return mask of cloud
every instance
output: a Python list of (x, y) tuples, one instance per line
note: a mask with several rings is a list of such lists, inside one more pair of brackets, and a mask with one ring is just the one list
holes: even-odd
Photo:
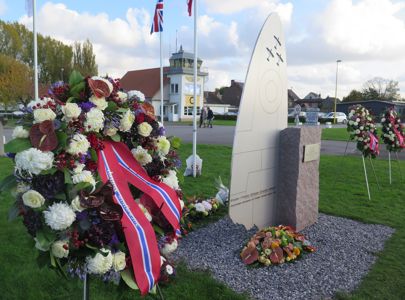
[(405, 41), (405, 22), (395, 15), (405, 8), (405, 3), (395, 3), (389, 0), (368, 0), (358, 1), (354, 4), (352, 0), (334, 0), (328, 7), (318, 20), (321, 31), (321, 36), (329, 46), (337, 48), (344, 53), (361, 55), (365, 55), (369, 57), (386, 57), (404, 55)]
[(0, 0), (0, 16), (4, 14), (5, 14), (5, 13), (7, 10), (7, 6), (4, 0)]
[(232, 14), (248, 10), (249, 9), (253, 9), (258, 12), (264, 13), (266, 15), (273, 11), (277, 12), (280, 16), (283, 21), (288, 22), (290, 21), (291, 14), (293, 5), (290, 3), (283, 4), (276, 0), (238, 0), (228, 1), (208, 0), (204, 1), (208, 12), (214, 14)]
[[(82, 13), (69, 9), (66, 5), (47, 2), (40, 9), (38, 13), (38, 31), (44, 35), (48, 35), (70, 44), (76, 41), (83, 41), (88, 39), (92, 42), (100, 73), (107, 73), (113, 76), (121, 76), (128, 70), (135, 68), (139, 69), (149, 67), (155, 67), (157, 63), (156, 58), (158, 57), (159, 47), (158, 34), (150, 35), (150, 26), (151, 18), (148, 12), (143, 9), (129, 8), (126, 13), (125, 19), (118, 18), (112, 19), (105, 13), (96, 14)], [(32, 19), (25, 15), (20, 20), (20, 22), (30, 28), (32, 28)]]

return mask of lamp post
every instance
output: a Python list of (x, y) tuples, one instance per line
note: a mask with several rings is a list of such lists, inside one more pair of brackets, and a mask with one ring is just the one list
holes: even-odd
[(63, 75), (64, 69), (62, 66), (61, 71), (61, 80), (63, 83)]
[(337, 92), (338, 76), (338, 66), (340, 62), (342, 62), (341, 60), (337, 60), (336, 63), (336, 76), (335, 91), (334, 108), (334, 123), (335, 125), (337, 120), (336, 117), (336, 112), (337, 96)]

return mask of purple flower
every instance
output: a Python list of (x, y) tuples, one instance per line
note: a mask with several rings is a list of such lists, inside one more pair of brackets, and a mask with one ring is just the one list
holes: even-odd
[(159, 127), (158, 131), (158, 135), (161, 136), (165, 136), (166, 135), (166, 131), (164, 127), (162, 126), (163, 127)]
[(83, 111), (87, 113), (88, 112), (92, 109), (90, 108), (92, 108), (97, 106), (93, 103), (89, 101), (85, 102), (78, 103), (78, 104)]

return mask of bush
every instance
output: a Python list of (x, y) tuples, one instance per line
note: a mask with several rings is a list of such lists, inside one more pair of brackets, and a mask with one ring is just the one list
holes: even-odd
[(214, 115), (214, 119), (217, 120), (237, 120), (237, 115)]

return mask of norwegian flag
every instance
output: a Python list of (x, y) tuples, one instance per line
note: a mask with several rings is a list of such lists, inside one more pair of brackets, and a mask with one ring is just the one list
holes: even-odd
[(192, 14), (192, 6), (193, 0), (187, 0), (188, 12), (189, 16), (193, 15)]
[(162, 32), (163, 30), (163, 9), (164, 5), (163, 0), (158, 0), (156, 5), (155, 12), (151, 28), (151, 34), (155, 32)]

